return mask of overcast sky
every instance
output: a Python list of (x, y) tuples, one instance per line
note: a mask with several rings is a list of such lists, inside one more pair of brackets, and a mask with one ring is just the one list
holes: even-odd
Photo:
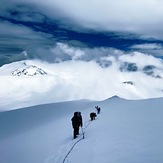
[[(150, 53), (156, 56), (163, 56), (163, 23), (162, 19), (163, 15), (163, 1), (159, 0), (104, 0), (90, 0), (88, 1), (84, 0), (80, 1), (72, 0), (45, 0), (47, 1), (39, 0), (1, 0), (0, 13), (0, 57), (1, 61), (5, 62), (9, 59), (5, 55), (14, 55), (19, 54), (23, 51), (27, 51), (31, 56), (36, 55), (36, 56), (41, 55), (50, 54), (51, 48), (55, 47), (57, 42), (64, 42), (73, 46), (86, 47), (102, 47), (113, 48), (125, 51), (140, 51), (144, 53)], [(15, 58), (10, 59), (11, 63)]]

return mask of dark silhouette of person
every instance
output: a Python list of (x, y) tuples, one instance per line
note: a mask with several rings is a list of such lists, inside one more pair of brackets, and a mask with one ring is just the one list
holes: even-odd
[(95, 106), (96, 110), (97, 110), (97, 114), (100, 114), (101, 108), (99, 106)]
[(92, 112), (90, 114), (91, 121), (94, 120), (95, 120), (96, 115), (97, 117), (96, 113)]
[(82, 127), (83, 126), (83, 122), (81, 112), (78, 112), (79, 122), (80, 120), (80, 126)]
[[(72, 125), (74, 130), (73, 134), (74, 138), (75, 139), (79, 133), (79, 128), (81, 124), (81, 117), (79, 116), (79, 112), (74, 112), (74, 115), (71, 120), (72, 121)], [(80, 114), (81, 116), (81, 113)]]

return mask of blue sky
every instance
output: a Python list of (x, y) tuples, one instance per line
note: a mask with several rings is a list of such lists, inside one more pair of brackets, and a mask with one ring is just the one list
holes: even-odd
[(163, 57), (163, 30), (162, 28), (163, 24), (162, 20), (163, 12), (163, 2), (159, 0), (142, 0), (144, 1), (136, 0), (137, 1), (123, 0), (119, 1), (115, 0), (91, 0), (88, 2), (84, 0), (82, 1), (68, 0), (47, 0), (46, 2), (41, 0), (22, 0), (21, 2), (18, 0), (2, 0), (2, 4), (0, 8), (0, 55), (1, 65), (5, 63), (11, 62), (24, 59), (25, 57), (22, 52), (26, 50), (29, 58), (47, 58), (51, 53), (51, 48), (55, 47), (58, 41), (59, 42), (65, 43), (71, 46), (86, 48), (96, 48), (101, 47), (112, 48), (124, 51), (124, 52), (135, 51), (139, 51), (144, 53), (151, 54), (157, 57)]

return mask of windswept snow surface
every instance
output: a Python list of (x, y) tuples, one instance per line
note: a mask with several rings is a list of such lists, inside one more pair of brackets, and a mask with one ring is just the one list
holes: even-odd
[[(85, 133), (85, 139), (81, 139), (74, 147), (65, 160), (65, 163), (163, 163), (163, 149), (162, 151), (163, 143), (162, 139), (163, 137), (163, 117), (162, 119), (163, 111), (163, 98), (140, 100), (127, 100), (115, 97), (102, 101), (91, 101), (83, 100), (49, 104), (41, 105), (4, 112), (0, 112), (0, 163), (63, 163), (64, 158), (70, 150), (74, 143), (82, 138), (82, 134), (76, 139), (72, 141), (72, 134), (73, 132), (71, 124), (71, 119), (74, 111), (81, 111), (84, 123), (83, 129)], [(101, 112), (94, 121), (89, 121), (89, 113), (95, 110), (95, 105), (98, 105), (102, 108)]]

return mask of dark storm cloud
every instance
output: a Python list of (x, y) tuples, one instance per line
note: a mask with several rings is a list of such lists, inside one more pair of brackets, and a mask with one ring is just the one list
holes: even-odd
[(52, 36), (48, 34), (46, 34), (42, 32), (37, 31), (37, 32), (32, 30), (32, 29), (23, 25), (11, 23), (8, 21), (1, 21), (0, 26), (1, 31), (0, 32), (0, 51), (1, 61), (0, 65), (7, 63), (9, 63), (12, 61), (22, 60), (23, 58), (20, 54), (23, 50), (30, 51), (28, 50), (32, 51), (32, 49), (36, 49), (39, 47), (46, 47), (52, 45), (53, 45), (52, 39)]
[[(64, 0), (49, 0), (45, 1), (41, 0), (24, 0), (24, 2), (35, 5), (42, 7), (42, 10), (50, 16), (55, 17), (57, 11), (58, 16), (67, 18), (71, 20), (80, 26), (91, 29), (110, 31), (123, 32), (129, 32), (139, 34), (145, 37), (153, 37), (162, 39), (162, 28), (163, 24), (162, 20), (163, 10), (163, 2), (159, 0), (137, 0), (133, 1), (129, 0), (92, 0), (88, 1), (84, 0), (83, 1), (69, 0), (70, 1)], [(44, 10), (43, 8), (44, 5)]]
[[(0, 53), (1, 57), (7, 54), (11, 56), (18, 54), (25, 50), (30, 58), (39, 58), (50, 61), (53, 54), (50, 49), (55, 49), (57, 42), (67, 43), (72, 46), (79, 47), (87, 47), (91, 48), (98, 47), (110, 47), (126, 51), (143, 49), (139, 46), (134, 45), (149, 44), (160, 44), (162, 47), (163, 41), (162, 17), (163, 13), (162, 6), (163, 6), (161, 1), (151, 0), (144, 0), (143, 2), (139, 0), (135, 1), (126, 0), (118, 1), (108, 0), (110, 1), (102, 0), (87, 1), (63, 0), (49, 0), (45, 1), (41, 0), (24, 0), (20, 2), (19, 0), (1, 0), (0, 13)], [(10, 59), (6, 59), (6, 57), (0, 60), (5, 60), (5, 63), (10, 62)], [(156, 51), (151, 51), (154, 55)]]

